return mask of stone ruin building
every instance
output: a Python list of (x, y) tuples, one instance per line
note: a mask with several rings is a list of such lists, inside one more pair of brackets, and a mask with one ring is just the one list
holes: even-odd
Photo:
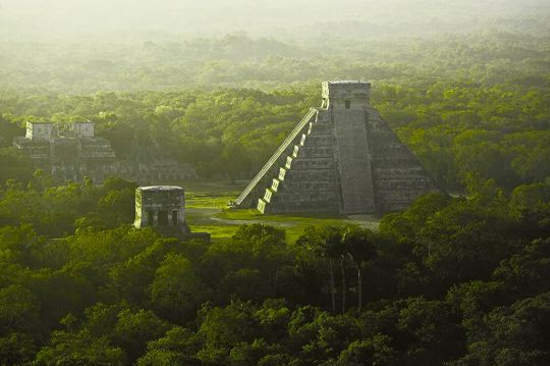
[(192, 233), (185, 219), (185, 192), (183, 188), (178, 186), (147, 186), (145, 187), (137, 187), (135, 195), (135, 216), (134, 227), (139, 229), (145, 227), (152, 227), (163, 234), (177, 237), (183, 239), (201, 239), (206, 241), (210, 241), (210, 234), (206, 233)]
[(262, 213), (297, 213), (318, 212), (342, 215), (357, 214), (381, 214), (404, 209), (419, 196), (437, 189), (417, 159), (397, 137), (369, 102), (371, 83), (351, 81), (336, 81), (322, 83), (322, 104), (320, 108), (312, 108), (292, 131), (232, 205), (238, 208), (256, 208)]
[(31, 158), (35, 167), (50, 172), (53, 176), (66, 181), (80, 181), (85, 177), (89, 177), (96, 183), (102, 183), (106, 177), (116, 176), (142, 184), (157, 184), (163, 182), (174, 182), (197, 178), (197, 174), (191, 166), (181, 164), (172, 159), (151, 158), (146, 161), (139, 161), (118, 160), (108, 140), (101, 137), (95, 136), (95, 126), (94, 122), (54, 123), (27, 122), (25, 137), (16, 137), (13, 143), (15, 147), (27, 153)]
[(97, 181), (103, 181), (104, 177), (114, 172), (115, 154), (109, 141), (103, 138), (95, 136), (95, 125), (91, 122), (81, 122), (62, 124), (27, 122), (25, 136), (14, 138), (14, 146), (28, 154), (36, 167), (48, 171), (54, 176), (66, 180), (79, 181), (85, 176), (93, 177)]

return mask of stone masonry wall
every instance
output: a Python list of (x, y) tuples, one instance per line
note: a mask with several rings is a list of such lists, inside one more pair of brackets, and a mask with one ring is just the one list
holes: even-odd
[(341, 213), (345, 214), (368, 213), (375, 212), (375, 198), (373, 188), (373, 180), (369, 154), (369, 142), (367, 130), (367, 123), (364, 110), (350, 110), (342, 109), (332, 112), (334, 122), (337, 145), (337, 157), (340, 179), (343, 205)]
[(371, 162), (373, 169), (373, 177), (377, 208), (377, 212), (381, 213), (400, 210), (405, 208), (420, 195), (436, 190), (434, 185), (416, 157), (397, 137), (381, 117), (376, 109), (370, 107), (367, 111), (368, 117), (368, 131)]
[(296, 156), (288, 166), (284, 179), (281, 183), (277, 192), (273, 192), (272, 196), (264, 211), (268, 213), (315, 212), (337, 213), (340, 211), (340, 201), (339, 186), (336, 162), (335, 140), (332, 122), (328, 112), (320, 111), (317, 119), (299, 150)]

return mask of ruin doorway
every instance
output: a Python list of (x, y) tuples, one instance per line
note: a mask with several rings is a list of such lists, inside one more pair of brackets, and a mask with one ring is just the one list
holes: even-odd
[(168, 212), (166, 211), (159, 211), (158, 216), (158, 225), (159, 225), (163, 226), (168, 225)]
[(179, 211), (176, 210), (172, 211), (172, 225), (176, 226), (177, 224), (178, 226), (178, 212)]

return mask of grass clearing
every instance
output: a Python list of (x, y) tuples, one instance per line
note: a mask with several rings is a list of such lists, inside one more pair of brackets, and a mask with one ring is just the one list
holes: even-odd
[(238, 229), (239, 225), (195, 225), (191, 224), (190, 227), (193, 232), (206, 232), (210, 233), (212, 239), (215, 240), (226, 239), (231, 237), (235, 234)]
[(228, 183), (206, 183), (194, 182), (183, 186), (186, 190), (186, 215), (187, 221), (193, 231), (209, 232), (214, 240), (228, 238), (232, 236), (237, 230), (239, 225), (259, 223), (270, 225), (284, 229), (289, 243), (294, 243), (309, 225), (317, 226), (328, 225), (355, 224), (374, 230), (378, 229), (378, 218), (371, 216), (337, 217), (320, 214), (264, 215), (253, 209), (227, 209), (228, 202), (236, 199), (241, 189), (247, 184), (242, 182), (234, 184)]
[(193, 181), (180, 184), (184, 187), (186, 194), (186, 208), (212, 208), (223, 209), (227, 207), (229, 202), (235, 200), (238, 196), (242, 189), (247, 185), (244, 181), (234, 183), (224, 182), (202, 182)]

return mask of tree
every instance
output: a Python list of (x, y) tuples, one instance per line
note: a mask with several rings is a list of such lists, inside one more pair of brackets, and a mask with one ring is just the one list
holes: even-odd
[(361, 311), (363, 300), (363, 283), (362, 268), (365, 262), (373, 259), (376, 254), (376, 242), (377, 238), (373, 232), (367, 229), (361, 229), (357, 227), (347, 227), (342, 238), (346, 254), (349, 256), (354, 264), (357, 274), (357, 288), (358, 310)]
[(160, 314), (176, 323), (181, 324), (186, 321), (192, 319), (199, 305), (209, 297), (209, 291), (195, 271), (191, 262), (182, 255), (174, 254), (169, 254), (162, 262), (155, 272), (155, 276), (151, 286), (151, 300), (154, 307)]
[(7, 148), (0, 148), (0, 165), (2, 168), (0, 171), (0, 184), (4, 183), (9, 179), (14, 179), (21, 182), (27, 182), (32, 179), (33, 167), (30, 158), (22, 152), (11, 147)]
[(147, 351), (137, 362), (137, 366), (147, 366), (182, 365), (197, 366), (201, 365), (200, 361), (195, 356), (201, 346), (200, 338), (188, 328), (175, 327), (166, 332), (165, 336), (156, 340), (152, 341), (147, 344)]
[(0, 359), (3, 365), (19, 365), (28, 364), (32, 361), (37, 350), (36, 342), (30, 334), (13, 331), (15, 332), (5, 333), (0, 336)]
[[(310, 226), (305, 229), (304, 234), (297, 240), (297, 244), (304, 246), (315, 253), (317, 255), (327, 260), (329, 269), (329, 289), (331, 301), (331, 308), (333, 312), (336, 312), (336, 287), (334, 269), (334, 264), (335, 260), (342, 257), (344, 250), (342, 243), (343, 228), (339, 226), (325, 226), (319, 229), (312, 226)], [(345, 304), (344, 294), (342, 303)]]
[(167, 322), (158, 318), (152, 311), (141, 309), (137, 311), (126, 308), (119, 312), (117, 316), (118, 318), (112, 334), (113, 343), (125, 350), (129, 361), (133, 363), (138, 358), (142, 355), (147, 343), (161, 337), (170, 327)]
[(545, 292), (536, 296), (520, 300), (509, 306), (495, 308), (483, 318), (484, 333), (479, 333), (479, 337), (468, 345), (468, 352), (465, 356), (450, 364), (460, 366), (476, 363), (483, 363), (501, 366), (513, 365), (524, 366), (530, 365), (541, 366), (550, 363), (550, 345), (548, 340), (550, 335), (550, 293)]
[(341, 352), (335, 365), (348, 366), (371, 365), (385, 365), (389, 366), (393, 365), (397, 365), (397, 351), (392, 348), (390, 336), (379, 334), (365, 340), (357, 340), (349, 344), (347, 348)]
[(35, 363), (39, 365), (49, 365), (53, 364), (60, 365), (117, 365), (124, 366), (127, 362), (126, 355), (121, 348), (113, 346), (106, 336), (96, 337), (91, 334), (85, 329), (78, 331), (75, 328), (76, 318), (71, 314), (62, 320), (61, 324), (65, 325), (66, 330), (57, 330), (52, 332), (49, 343), (40, 349), (36, 356)]
[[(224, 284), (218, 293), (220, 301), (226, 301), (232, 295), (238, 294), (247, 297), (257, 298), (263, 294), (277, 298), (280, 282), (281, 269), (291, 262), (291, 252), (286, 244), (284, 230), (261, 224), (241, 225), (237, 231), (230, 240), (215, 242), (210, 246), (202, 258), (200, 272), (207, 283), (212, 287), (217, 287), (220, 282)], [(246, 282), (240, 281), (245, 278), (251, 281), (250, 286), (256, 288), (260, 293), (253, 293)]]
[(502, 282), (508, 292), (516, 297), (520, 297), (533, 296), (542, 292), (550, 291), (550, 284), (546, 280), (550, 275), (550, 267), (548, 264), (550, 261), (550, 238), (543, 239), (536, 239), (529, 243), (518, 253), (500, 262), (499, 266), (494, 271), (492, 277), (496, 280)]
[[(499, 206), (495, 210), (492, 206), (494, 201), (490, 203), (479, 203), (462, 199), (458, 199), (431, 217), (420, 231), (415, 248), (415, 254), (422, 258), (424, 263), (440, 281), (441, 291), (449, 285), (475, 279), (488, 279), (493, 269), (513, 250), (514, 240), (513, 222)], [(432, 283), (433, 289), (437, 288), (435, 283)], [(511, 243), (506, 246), (502, 243)]]
[(231, 363), (229, 357), (232, 349), (240, 344), (254, 340), (257, 334), (257, 326), (253, 319), (254, 306), (249, 302), (243, 302), (236, 300), (224, 308), (218, 307), (210, 308), (206, 307), (201, 310), (203, 320), (200, 326), (198, 333), (204, 340), (204, 346), (197, 354), (198, 358), (204, 363), (225, 364)]

